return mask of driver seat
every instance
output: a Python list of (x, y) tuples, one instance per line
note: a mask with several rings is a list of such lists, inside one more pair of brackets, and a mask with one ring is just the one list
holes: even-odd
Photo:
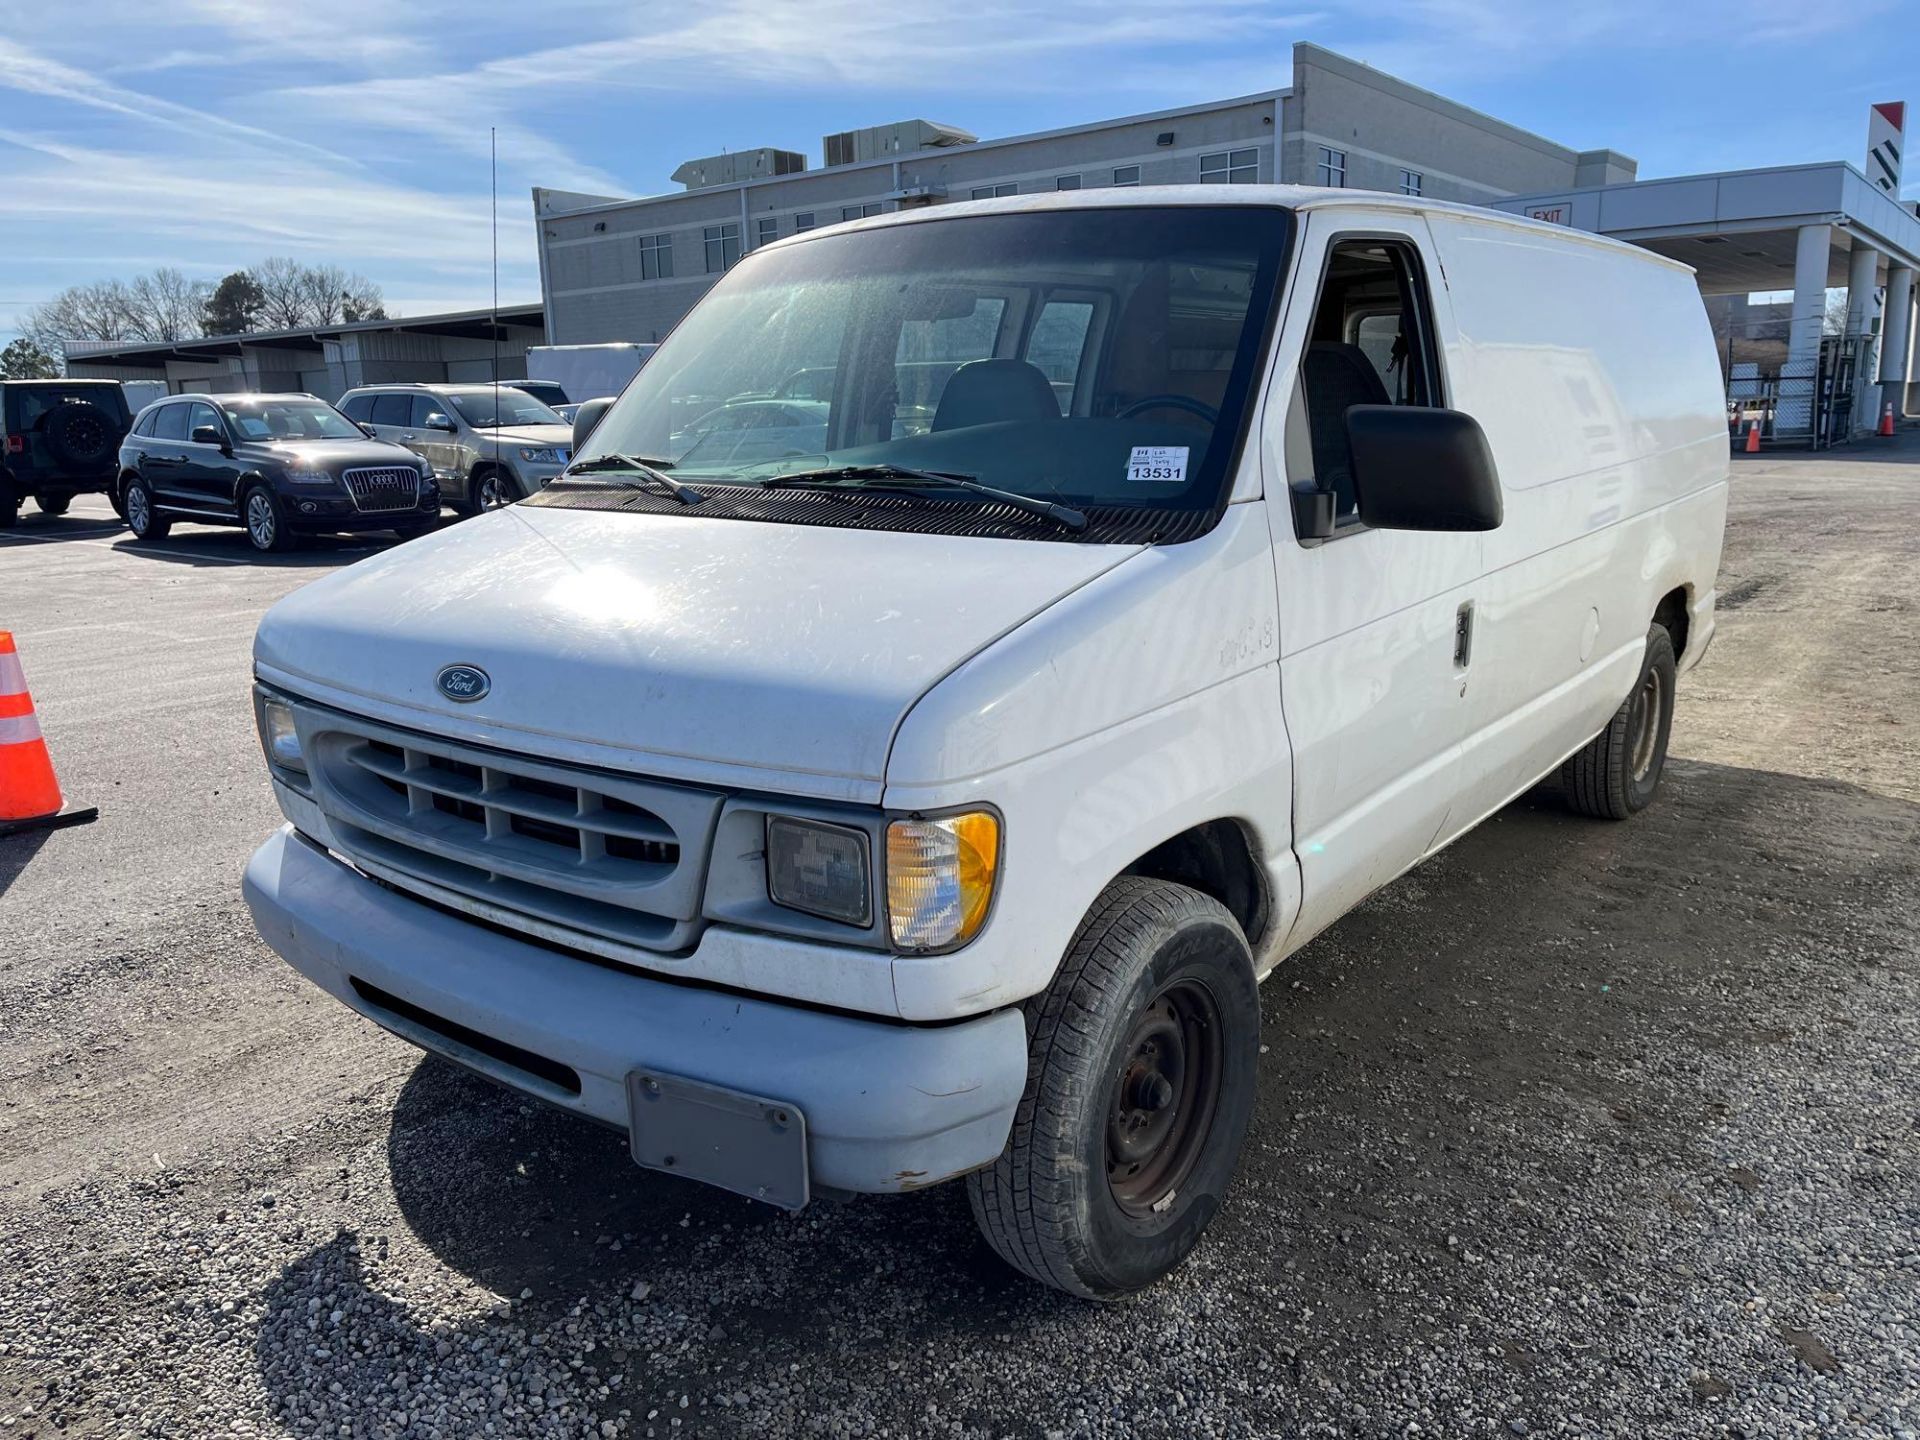
[(1062, 418), (1059, 403), (1043, 371), (1029, 362), (1008, 357), (974, 361), (957, 368), (944, 387), (929, 429), (934, 432), (999, 422), (1018, 422)]

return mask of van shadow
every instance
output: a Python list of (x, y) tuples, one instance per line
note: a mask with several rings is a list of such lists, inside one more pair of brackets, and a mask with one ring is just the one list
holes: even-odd
[[(1490, 1317), (1511, 1312), (1510, 1278), (1632, 1296), (1635, 1308), (1692, 1305), (1712, 1277), (1671, 1274), (1646, 1233), (1696, 1203), (1738, 1202), (1716, 1132), (1791, 1062), (1816, 1066), (1851, 1024), (1838, 991), (1865, 991), (1912, 964), (1920, 806), (1834, 782), (1675, 761), (1659, 805), (1624, 826), (1575, 818), (1542, 786), (1376, 897), (1295, 956), (1265, 985), (1259, 1105), (1234, 1195), (1201, 1249), (1174, 1278), (1127, 1306), (1090, 1307), (1012, 1276), (975, 1236), (962, 1186), (813, 1208), (797, 1217), (632, 1166), (622, 1135), (537, 1105), (433, 1059), (414, 1068), (394, 1108), (386, 1155), (401, 1220), (438, 1262), (513, 1303), (511, 1316), (429, 1324), (369, 1276), (385, 1262), (384, 1245), (340, 1233), (291, 1264), (269, 1290), (256, 1355), (268, 1391), (344, 1432), (379, 1431), (392, 1368), (408, 1364), (458, 1386), (498, 1337), (575, 1324), (605, 1351), (545, 1395), (587, 1407), (616, 1370), (615, 1402), (635, 1410), (772, 1376), (823, 1410), (855, 1393), (910, 1431), (925, 1399), (886, 1363), (899, 1337), (964, 1362), (999, 1403), (970, 1417), (998, 1433), (1027, 1433), (1023, 1339), (1054, 1354), (1083, 1345), (1088, 1370), (1055, 1378), (1106, 1411), (1119, 1384), (1142, 1397), (1192, 1384), (1193, 1357), (1161, 1346), (1155, 1331), (1204, 1319), (1208, 1371), (1245, 1376), (1284, 1356), (1262, 1401), (1279, 1433), (1305, 1378), (1368, 1386), (1379, 1373), (1451, 1352), (1430, 1321), (1445, 1310), (1480, 1349), (1509, 1343)], [(314, 1352), (307, 1324), (317, 1294), (360, 1315), (361, 1349)], [(726, 1413), (694, 1413), (682, 1434), (747, 1430)], [(1764, 1180), (1767, 1156), (1736, 1157)], [(1499, 1382), (1526, 1389), (1525, 1364)]]

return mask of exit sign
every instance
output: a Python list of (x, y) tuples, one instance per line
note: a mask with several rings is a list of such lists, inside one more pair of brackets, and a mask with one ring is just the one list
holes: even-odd
[(1571, 227), (1572, 223), (1570, 203), (1563, 202), (1555, 205), (1530, 207), (1527, 211), (1528, 218), (1548, 223)]

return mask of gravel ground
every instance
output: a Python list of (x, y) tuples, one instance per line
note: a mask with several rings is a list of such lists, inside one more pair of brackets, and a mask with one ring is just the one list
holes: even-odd
[(1920, 1434), (1920, 799), (1914, 724), (1920, 692), (1920, 468), (1769, 456), (1740, 466), (1723, 584), (1733, 597), (1707, 665), (1686, 683), (1662, 802), (1625, 827), (1575, 820), (1546, 789), (1525, 798), (1317, 940), (1267, 985), (1261, 1101), (1236, 1195), (1194, 1260), (1161, 1288), (1124, 1305), (1092, 1308), (1013, 1278), (976, 1238), (959, 1188), (782, 1214), (630, 1167), (621, 1137), (521, 1101), (375, 1032), (296, 980), (254, 938), (236, 894), (239, 864), (274, 821), (244, 705), (247, 636), (262, 607), (348, 550), (255, 567), (232, 536), (182, 527), (165, 562), (85, 513), (0, 538), (0, 611), (20, 642), (70, 796), (103, 804), (99, 826), (0, 846), (0, 1435), (627, 1435), (1898, 1436)]

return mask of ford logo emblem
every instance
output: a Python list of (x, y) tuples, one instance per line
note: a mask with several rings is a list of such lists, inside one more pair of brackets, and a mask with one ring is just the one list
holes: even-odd
[(462, 703), (476, 701), (489, 694), (491, 682), (487, 673), (479, 667), (463, 664), (445, 666), (438, 674), (436, 683), (441, 693), (451, 700)]

